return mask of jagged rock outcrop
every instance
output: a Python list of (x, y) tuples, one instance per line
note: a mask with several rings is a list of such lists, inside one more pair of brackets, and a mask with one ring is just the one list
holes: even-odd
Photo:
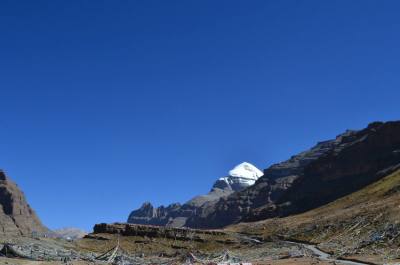
[(365, 129), (358, 131), (348, 131), (332, 140), (319, 143), (309, 151), (303, 152), (284, 162), (272, 166), (264, 171), (264, 176), (258, 180), (256, 184), (244, 190), (232, 194), (220, 200), (211, 208), (205, 209), (188, 219), (187, 225), (191, 227), (214, 228), (244, 221), (255, 221), (275, 217), (286, 216), (303, 212), (325, 204), (358, 190), (384, 177), (400, 167), (400, 122), (377, 122), (371, 124)]
[[(185, 217), (184, 214), (185, 213), (180, 204), (176, 203), (177, 204), (172, 204), (166, 207), (162, 206), (156, 208), (149, 202), (145, 202), (139, 209), (132, 211), (129, 217), (128, 221), (129, 223), (142, 224), (157, 225), (162, 226), (167, 225), (169, 221), (177, 217)], [(175, 225), (178, 226), (180, 225)]]
[(248, 162), (243, 162), (230, 171), (228, 176), (217, 180), (208, 194), (197, 196), (182, 205), (177, 202), (166, 207), (162, 206), (155, 208), (151, 203), (146, 202), (138, 209), (131, 212), (128, 219), (128, 223), (139, 224), (175, 227), (182, 227), (187, 226), (186, 221), (192, 216), (202, 211), (201, 208), (212, 208), (218, 201), (218, 200), (235, 192), (240, 191), (254, 184), (264, 173)]
[(47, 233), (48, 229), (44, 227), (34, 211), (27, 202), (23, 193), (13, 181), (9, 178), (6, 175), (1, 169), (0, 172), (0, 235), (16, 236), (37, 234), (40, 235)]

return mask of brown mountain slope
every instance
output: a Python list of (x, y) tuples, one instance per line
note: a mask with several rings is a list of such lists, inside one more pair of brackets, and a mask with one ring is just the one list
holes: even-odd
[(226, 229), (262, 236), (266, 239), (279, 237), (294, 240), (306, 241), (317, 244), (321, 248), (332, 252), (337, 255), (351, 257), (361, 257), (375, 256), (375, 261), (382, 262), (400, 258), (399, 247), (400, 243), (400, 170), (358, 191), (319, 208), (297, 215), (281, 218), (277, 218), (251, 223), (243, 223), (232, 226)]
[(48, 229), (43, 226), (36, 214), (27, 202), (23, 193), (13, 181), (6, 176), (4, 172), (0, 170), (0, 235), (16, 236), (23, 235), (30, 235), (34, 232), (40, 234), (47, 233)]

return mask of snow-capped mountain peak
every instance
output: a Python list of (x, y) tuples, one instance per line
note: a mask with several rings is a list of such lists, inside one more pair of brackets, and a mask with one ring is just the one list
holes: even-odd
[(235, 167), (229, 171), (229, 176), (221, 178), (214, 184), (213, 188), (225, 189), (237, 191), (241, 190), (254, 184), (257, 180), (259, 178), (263, 175), (263, 172), (253, 165), (247, 162), (243, 162)]
[(231, 170), (229, 171), (229, 175), (232, 177), (238, 177), (250, 180), (254, 180), (255, 181), (264, 174), (263, 173), (262, 171), (261, 171), (253, 165), (247, 162), (243, 162), (235, 167)]

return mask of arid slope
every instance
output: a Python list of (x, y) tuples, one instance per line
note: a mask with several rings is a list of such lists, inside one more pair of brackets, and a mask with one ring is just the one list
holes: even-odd
[(283, 239), (304, 241), (317, 244), (321, 248), (332, 252), (339, 256), (352, 257), (361, 257), (375, 256), (375, 261), (394, 260), (399, 258), (400, 254), (398, 250), (400, 243), (400, 170), (358, 191), (319, 208), (297, 215), (281, 218), (275, 218), (252, 223), (243, 223), (228, 227), (229, 230), (261, 236), (266, 240), (279, 238)]

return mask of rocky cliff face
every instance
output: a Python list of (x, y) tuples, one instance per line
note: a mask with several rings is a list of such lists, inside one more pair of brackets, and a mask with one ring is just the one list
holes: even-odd
[(185, 213), (185, 211), (180, 204), (172, 204), (166, 207), (162, 206), (156, 208), (149, 202), (145, 202), (139, 209), (132, 211), (128, 219), (128, 223), (141, 224), (145, 224), (161, 226), (172, 226), (172, 221), (176, 218), (175, 223), (173, 226), (179, 227), (183, 225), (178, 224), (179, 220), (177, 218), (181, 217), (183, 223), (184, 222), (189, 213)]
[(36, 214), (28, 204), (23, 193), (13, 181), (8, 178), (4, 172), (0, 170), (0, 235), (8, 235), (12, 236), (27, 235), (32, 235), (32, 233), (43, 234), (49, 231), (43, 226)]
[(175, 227), (180, 227), (187, 226), (187, 220), (198, 212), (202, 212), (203, 207), (212, 209), (215, 204), (221, 199), (235, 192), (240, 191), (254, 184), (264, 173), (248, 162), (243, 162), (230, 171), (228, 176), (218, 179), (214, 184), (209, 194), (197, 196), (182, 205), (177, 203), (172, 204), (166, 207), (162, 206), (156, 208), (149, 202), (144, 203), (139, 209), (132, 211), (128, 219), (128, 223)]
[[(364, 129), (359, 131), (347, 131), (332, 140), (321, 142), (309, 150), (296, 155), (286, 161), (274, 165), (264, 170), (264, 175), (257, 180), (255, 184), (235, 190), (236, 185), (231, 185), (232, 178), (221, 178), (215, 184), (211, 192), (205, 196), (200, 196), (179, 207), (174, 208), (171, 214), (163, 215), (165, 221), (157, 225), (168, 225), (168, 220), (177, 220), (184, 217), (182, 225), (194, 228), (218, 228), (239, 222), (256, 221), (274, 217), (280, 217), (300, 213), (321, 206), (360, 189), (384, 177), (400, 168), (400, 122), (374, 122)], [(165, 213), (164, 208), (151, 210), (159, 217), (159, 213)], [(135, 219), (129, 220), (136, 223)]]
[(211, 228), (220, 227), (238, 222), (263, 220), (271, 217), (286, 216), (303, 212), (325, 204), (358, 190), (384, 177), (400, 167), (400, 122), (392, 122), (382, 123), (378, 122), (371, 124), (365, 129), (358, 131), (348, 131), (332, 140), (319, 143), (308, 151), (299, 154), (284, 162), (272, 166), (264, 171), (264, 176), (258, 180), (256, 184), (242, 191), (234, 193), (227, 197), (222, 199), (211, 208), (205, 209), (187, 221), (188, 226), (194, 227)]

